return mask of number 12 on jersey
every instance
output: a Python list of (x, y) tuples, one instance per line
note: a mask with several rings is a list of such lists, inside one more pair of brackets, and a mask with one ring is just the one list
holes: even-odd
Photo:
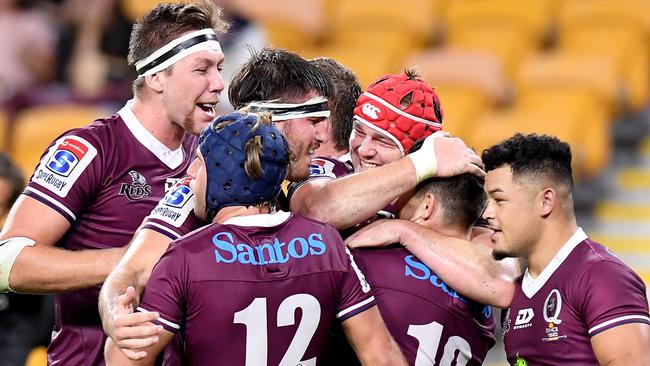
[[(319, 324), (321, 312), (320, 304), (314, 296), (307, 294), (295, 294), (282, 301), (278, 308), (277, 315), (277, 327), (294, 325), (296, 320), (295, 313), (299, 307), (302, 312), (302, 317), (295, 334), (287, 350), (278, 366), (294, 366), (298, 364), (305, 366), (316, 366), (316, 357), (305, 361), (301, 360)], [(267, 302), (267, 298), (256, 298), (246, 308), (234, 314), (234, 323), (246, 325), (246, 366), (266, 366), (268, 357)]]

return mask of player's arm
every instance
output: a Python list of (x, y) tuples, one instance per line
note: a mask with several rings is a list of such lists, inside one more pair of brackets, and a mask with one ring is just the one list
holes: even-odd
[(376, 305), (361, 313), (347, 319), (342, 322), (342, 327), (350, 344), (363, 365), (408, 365), (398, 346), (389, 333)]
[(446, 283), (465, 296), (483, 304), (504, 308), (509, 306), (515, 291), (514, 281), (520, 274), (520, 267), (518, 261), (511, 259), (497, 261), (492, 258), (492, 249), (484, 245), (478, 245), (467, 240), (446, 236), (423, 226), (409, 221), (392, 219), (394, 220), (380, 220), (362, 229), (351, 236), (346, 241), (347, 245), (353, 248), (389, 245), (395, 243), (400, 243), (435, 272)]
[(107, 338), (104, 350), (104, 354), (107, 366), (145, 366), (154, 365), (157, 355), (160, 354), (173, 338), (174, 334), (164, 329), (159, 332), (160, 341), (153, 344), (145, 348), (138, 350), (139, 352), (140, 358), (136, 360), (127, 358), (114, 343), (111, 338)]
[[(70, 227), (70, 222), (54, 209), (27, 195), (21, 195), (12, 208), (0, 235), (0, 240), (5, 240), (5, 244), (0, 246), (0, 291), (10, 290), (26, 293), (54, 293), (75, 290), (101, 284), (124, 253), (125, 248), (72, 251), (54, 247)], [(20, 250), (16, 245), (15, 239), (23, 237), (33, 241), (32, 245), (23, 246)], [(3, 287), (1, 279), (4, 274), (7, 278), (9, 288)], [(15, 258), (14, 264), (9, 263), (11, 257)], [(9, 254), (8, 249), (14, 250)]]
[[(170, 238), (154, 230), (143, 228), (137, 232), (126, 254), (110, 274), (102, 287), (99, 297), (99, 310), (105, 333), (115, 341), (115, 345), (123, 350), (131, 358), (134, 354), (131, 350), (148, 346), (156, 341), (157, 328), (150, 322), (156, 318), (155, 313), (134, 313), (133, 309), (139, 304), (139, 300), (155, 265), (165, 252), (171, 242)], [(127, 292), (128, 287), (132, 287), (136, 290)]]
[(371, 217), (399, 196), (415, 187), (419, 181), (435, 176), (452, 176), (468, 172), (483, 176), (482, 164), (479, 157), (458, 138), (449, 138), (438, 134), (427, 137), (421, 149), (395, 162), (359, 173), (333, 180), (318, 180), (304, 184), (291, 199), (291, 211), (329, 224), (340, 230), (357, 224)]
[(595, 335), (591, 339), (592, 348), (600, 365), (614, 366), (627, 365), (650, 366), (650, 325), (642, 323), (628, 323), (607, 330)]

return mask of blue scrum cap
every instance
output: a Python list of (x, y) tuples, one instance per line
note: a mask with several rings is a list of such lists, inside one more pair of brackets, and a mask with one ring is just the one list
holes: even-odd
[[(286, 176), (289, 162), (289, 149), (286, 139), (275, 126), (257, 123), (258, 116), (251, 114), (231, 113), (217, 118), (201, 132), (199, 143), (199, 148), (205, 161), (207, 175), (206, 198), (206, 208), (208, 219), (212, 219), (221, 208), (229, 206), (243, 206), (259, 204), (268, 201), (274, 200), (280, 192), (282, 183)], [(247, 142), (252, 141), (258, 135), (261, 139), (261, 153), (259, 157), (263, 172), (259, 179), (249, 176), (245, 169), (245, 165), (247, 156), (246, 147)]]

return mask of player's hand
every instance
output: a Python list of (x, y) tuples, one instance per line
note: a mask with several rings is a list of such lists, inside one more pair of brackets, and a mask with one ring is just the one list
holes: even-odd
[(158, 333), (163, 328), (150, 322), (160, 317), (157, 312), (134, 312), (133, 304), (136, 299), (136, 292), (133, 286), (129, 286), (125, 294), (120, 295), (117, 299), (116, 304), (112, 311), (112, 322), (113, 330), (109, 334), (115, 344), (126, 357), (133, 360), (138, 360), (147, 356), (146, 352), (139, 350), (155, 343), (159, 340)]
[(414, 152), (409, 155), (415, 167), (418, 182), (433, 177), (450, 177), (465, 173), (470, 173), (483, 178), (487, 175), (483, 169), (483, 164), (479, 156), (471, 149), (466, 145), (464, 141), (457, 137), (451, 137), (448, 133), (439, 131), (426, 138), (420, 150)]
[(347, 238), (345, 242), (349, 248), (376, 247), (386, 246), (392, 244), (400, 242), (399, 227), (402, 220), (394, 219), (384, 219), (382, 220), (378, 220), (364, 227)]

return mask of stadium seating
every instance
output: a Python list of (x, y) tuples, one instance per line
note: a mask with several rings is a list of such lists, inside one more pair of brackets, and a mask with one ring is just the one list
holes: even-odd
[(444, 15), (444, 19), (448, 34), (457, 34), (469, 29), (501, 29), (505, 28), (514, 29), (523, 34), (530, 40), (542, 40), (548, 30), (551, 7), (551, 0), (530, 0), (526, 1), (512, 0), (474, 0), (468, 1), (458, 0), (451, 1)]
[(458, 49), (450, 47), (443, 47), (436, 50), (429, 50), (412, 55), (404, 63), (405, 67), (416, 67), (423, 78), (438, 88), (448, 87), (468, 89), (478, 94), (492, 103), (498, 103), (507, 99), (509, 92), (509, 85), (506, 79), (500, 61), (493, 55), (486, 52)]
[(586, 94), (563, 92), (548, 93), (530, 94), (521, 100), (512, 108), (487, 113), (480, 118), (465, 137), (470, 145), (480, 151), (509, 137), (516, 133), (543, 133), (555, 135), (571, 144), (574, 157), (573, 164), (576, 178), (592, 178), (602, 171), (607, 165), (611, 150), (608, 138), (609, 124), (609, 118), (606, 112)]
[(359, 0), (357, 1), (341, 1), (333, 11), (332, 21), (318, 46), (305, 52), (305, 57), (314, 57), (326, 55), (335, 58), (355, 70), (364, 87), (385, 73), (399, 72), (404, 59), (412, 53), (423, 48), (432, 37), (435, 28), (432, 15), (435, 11), (435, 0), (414, 0), (404, 7), (396, 7), (394, 0)]
[(140, 0), (136, 1), (130, 0), (120, 0), (119, 5), (121, 8), (122, 12), (126, 15), (128, 19), (134, 22), (140, 17), (147, 13), (147, 12), (158, 4), (168, 2), (172, 2), (174, 1), (156, 0)]
[(9, 124), (8, 116), (6, 112), (0, 109), (0, 151), (5, 151), (6, 149), (7, 135), (9, 128), (8, 124)]
[(310, 1), (296, 0), (280, 0), (271, 2), (263, 0), (234, 0), (229, 3), (228, 8), (257, 23), (266, 30), (269, 44), (273, 46), (287, 49), (297, 52), (303, 52), (314, 46), (326, 26), (330, 21), (331, 16), (330, 12), (337, 7), (337, 0), (314, 0)]
[(611, 59), (601, 58), (570, 52), (551, 52), (549, 53), (538, 53), (529, 57), (523, 62), (516, 79), (519, 94), (523, 95), (541, 90), (552, 91), (566, 91), (586, 93), (613, 112), (618, 103), (618, 96), (622, 86), (622, 80), (618, 77), (616, 65)]
[(95, 106), (70, 104), (68, 105), (50, 105), (29, 108), (18, 114), (15, 120), (11, 139), (12, 143), (9, 149), (12, 157), (28, 177), (34, 170), (41, 156), (49, 144), (64, 131), (89, 124), (95, 119), (105, 115), (106, 110)]
[(647, 34), (650, 30), (650, 2), (643, 0), (619, 0), (615, 1), (607, 0), (564, 0), (564, 4), (558, 14), (558, 23), (563, 32), (568, 32), (585, 27), (600, 26), (628, 27), (638, 34)]
[(46, 347), (39, 346), (34, 348), (33, 348), (28, 357), (26, 361), (25, 366), (47, 366), (47, 357), (46, 353), (47, 351)]

